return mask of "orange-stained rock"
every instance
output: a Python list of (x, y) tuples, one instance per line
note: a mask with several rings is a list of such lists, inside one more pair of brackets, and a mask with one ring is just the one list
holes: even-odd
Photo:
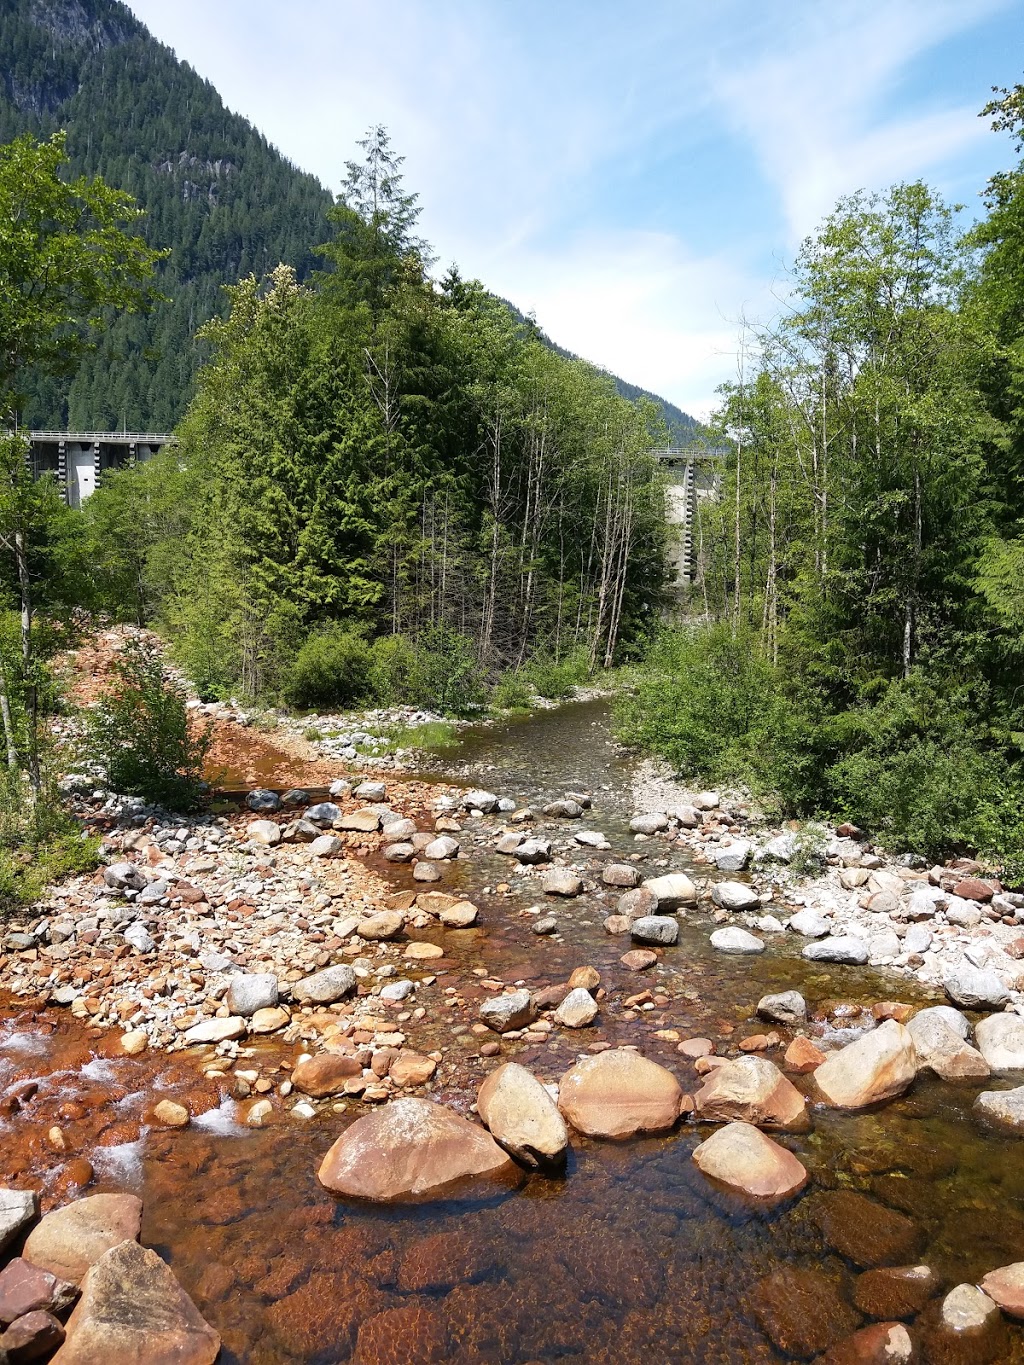
[(332, 1052), (323, 1052), (297, 1064), (290, 1075), (295, 1088), (308, 1095), (319, 1098), (341, 1093), (346, 1079), (362, 1075), (362, 1067), (355, 1057)]
[(814, 1070), (826, 1060), (826, 1054), (822, 1051), (807, 1037), (801, 1035), (794, 1038), (787, 1048), (784, 1057), (784, 1063), (788, 1069), (799, 1074), (805, 1074)]
[(155, 1252), (128, 1240), (106, 1252), (90, 1269), (83, 1282), (81, 1298), (68, 1323), (66, 1341), (53, 1359), (53, 1365), (212, 1365), (220, 1351), (220, 1339), (179, 1284), (172, 1271)]
[(142, 1202), (136, 1196), (128, 1194), (95, 1194), (82, 1199), (46, 1214), (27, 1239), (23, 1253), (25, 1259), (62, 1279), (80, 1285), (86, 1273), (106, 1252), (124, 1242), (137, 1240), (141, 1224)]
[(335, 1193), (373, 1200), (391, 1200), (429, 1195), (456, 1181), (472, 1177), (508, 1185), (522, 1177), (516, 1165), (485, 1130), (442, 1106), (419, 1098), (401, 1098), (359, 1119), (331, 1146), (317, 1173), (322, 1184)]
[(917, 1351), (910, 1333), (903, 1322), (887, 1322), (873, 1324), (862, 1329), (834, 1346), (820, 1358), (820, 1365), (911, 1365), (917, 1358)]
[(893, 1020), (887, 1020), (872, 1031), (830, 1056), (814, 1073), (817, 1086), (828, 1103), (837, 1108), (858, 1109), (899, 1095), (911, 1085), (917, 1073), (918, 1059), (912, 1035), (903, 1025)]
[(563, 1076), (560, 1083), (558, 1107), (565, 1118), (579, 1131), (589, 1136), (621, 1139), (644, 1133), (669, 1131), (679, 1118), (683, 1092), (674, 1075), (665, 1068), (629, 1049), (619, 1048), (582, 1059)]
[(392, 1059), (388, 1073), (391, 1079), (398, 1086), (413, 1086), (423, 1084), (433, 1076), (437, 1065), (433, 1059), (411, 1051), (401, 1051)]
[(506, 1150), (531, 1167), (563, 1161), (568, 1145), (568, 1136), (564, 1120), (548, 1091), (527, 1069), (514, 1062), (496, 1068), (483, 1082), (477, 1095), (477, 1110), (495, 1138)]
[(900, 1023), (905, 1023), (914, 1013), (915, 1007), (909, 1004), (893, 1001), (876, 1002), (872, 1007), (872, 1015), (876, 1020), (881, 1021), (888, 1019), (893, 1019)]
[(363, 1321), (359, 1328), (353, 1361), (355, 1365), (433, 1365), (448, 1359), (450, 1345), (444, 1317), (438, 1309), (424, 1304), (411, 1304), (388, 1309)]
[(726, 1122), (734, 1120), (789, 1129), (807, 1128), (809, 1122), (804, 1097), (772, 1062), (761, 1056), (749, 1055), (725, 1063), (709, 1072), (704, 1084), (694, 1097), (697, 1116), (703, 1120)]
[(691, 1157), (703, 1174), (760, 1204), (772, 1205), (790, 1198), (806, 1185), (808, 1177), (807, 1171), (797, 1157), (747, 1122), (732, 1122), (715, 1132), (694, 1150)]

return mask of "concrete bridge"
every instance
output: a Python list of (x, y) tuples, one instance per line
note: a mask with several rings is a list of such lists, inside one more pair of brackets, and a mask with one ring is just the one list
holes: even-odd
[(30, 446), (28, 459), (34, 476), (38, 477), (45, 473), (54, 473), (68, 503), (71, 507), (80, 507), (96, 488), (100, 475), (104, 470), (121, 468), (146, 460), (176, 439), (173, 434), (142, 432), (33, 431), (26, 433)]
[(672, 572), (672, 587), (687, 588), (694, 580), (697, 570), (694, 530), (698, 500), (717, 497), (720, 488), (722, 465), (730, 453), (729, 446), (712, 446), (698, 437), (686, 446), (655, 448), (649, 453), (661, 463), (667, 474), (666, 500), (667, 504), (667, 520), (671, 530), (669, 546), (669, 561)]

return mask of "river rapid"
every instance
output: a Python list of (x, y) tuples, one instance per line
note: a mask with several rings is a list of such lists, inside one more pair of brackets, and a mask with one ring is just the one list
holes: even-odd
[[(712, 1189), (689, 1159), (706, 1130), (686, 1122), (669, 1137), (610, 1144), (574, 1137), (564, 1176), (532, 1175), (513, 1193), (394, 1207), (363, 1206), (334, 1199), (316, 1183), (318, 1161), (359, 1108), (247, 1129), (226, 1094), (190, 1070), (182, 1053), (128, 1058), (60, 1011), (28, 1011), (14, 1003), (5, 1010), (0, 1042), (4, 1183), (42, 1182), (50, 1203), (75, 1192), (75, 1158), (92, 1167), (88, 1190), (131, 1190), (144, 1199), (142, 1241), (160, 1252), (223, 1340), (222, 1361), (261, 1365), (442, 1361), (524, 1365), (534, 1362), (774, 1362), (812, 1358), (873, 1319), (864, 1272), (879, 1264), (926, 1264), (944, 1290), (1024, 1257), (1024, 1165), (1020, 1140), (984, 1129), (970, 1112), (979, 1084), (954, 1085), (921, 1075), (905, 1098), (856, 1116), (814, 1106), (810, 1132), (779, 1139), (803, 1160), (812, 1182), (797, 1200), (772, 1214), (754, 1213)], [(628, 979), (631, 991), (651, 991), (647, 1005), (603, 1009), (601, 1038), (631, 1044), (676, 1071), (687, 1093), (699, 1083), (677, 1040), (707, 1036), (723, 1054), (753, 1031), (753, 1007), (764, 993), (797, 988), (833, 1042), (855, 1036), (861, 1006), (883, 1000), (936, 1003), (921, 987), (883, 971), (805, 962), (791, 936), (776, 935), (760, 957), (723, 957), (708, 948), (708, 917), (692, 912), (655, 973)], [(606, 702), (587, 702), (466, 731), (422, 776), (489, 788), (523, 805), (582, 789), (594, 792), (585, 825), (606, 835), (613, 860), (631, 854), (640, 765), (614, 744)], [(481, 908), (482, 928), (461, 932), (449, 955), (464, 969), (537, 988), (560, 982), (577, 966), (593, 964), (609, 987), (629, 977), (618, 961), (628, 944), (603, 932), (610, 899), (587, 895), (556, 908), (560, 933), (549, 939), (531, 933), (537, 885), (507, 877), (508, 863), (484, 846), (453, 866), (444, 888), (465, 891)], [(501, 1052), (556, 1082), (590, 1039), (562, 1034), (542, 1043)], [(182, 1131), (163, 1132), (144, 1123), (145, 1098), (155, 1090), (190, 1098), (194, 1121)], [(1024, 1336), (1011, 1324), (987, 1354), (934, 1346), (924, 1359), (1024, 1362)], [(75, 1130), (75, 1148), (58, 1168), (47, 1134), (54, 1123)], [(430, 1097), (466, 1108), (472, 1068), (465, 1087), (436, 1087)], [(413, 886), (409, 869), (373, 862), (397, 889)], [(915, 1319), (925, 1342), (938, 1297)], [(34, 1087), (30, 1105), (10, 1100), (20, 1086)]]

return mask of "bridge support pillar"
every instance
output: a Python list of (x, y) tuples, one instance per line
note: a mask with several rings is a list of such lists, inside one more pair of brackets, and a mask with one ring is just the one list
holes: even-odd
[(69, 503), (67, 456), (67, 442), (63, 440), (58, 440), (58, 468), (57, 475), (59, 488), (64, 502)]

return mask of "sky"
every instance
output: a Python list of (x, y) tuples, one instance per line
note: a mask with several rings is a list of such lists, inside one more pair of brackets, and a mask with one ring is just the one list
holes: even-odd
[(735, 377), (741, 322), (769, 320), (787, 291), (787, 270), (801, 242), (845, 194), (921, 178), (976, 217), (986, 178), (1015, 160), (1012, 146), (977, 115), (993, 88), (1024, 80), (1024, 4), (1016, 0), (610, 0), (128, 0), (149, 30), (215, 85), (230, 108), (250, 119), (288, 158), (336, 192), (368, 126), (384, 123), (404, 160), (405, 185), (422, 199), (421, 233), (431, 242), (441, 271), (451, 263), (535, 317), (556, 342), (703, 417), (714, 408), (716, 385)]

